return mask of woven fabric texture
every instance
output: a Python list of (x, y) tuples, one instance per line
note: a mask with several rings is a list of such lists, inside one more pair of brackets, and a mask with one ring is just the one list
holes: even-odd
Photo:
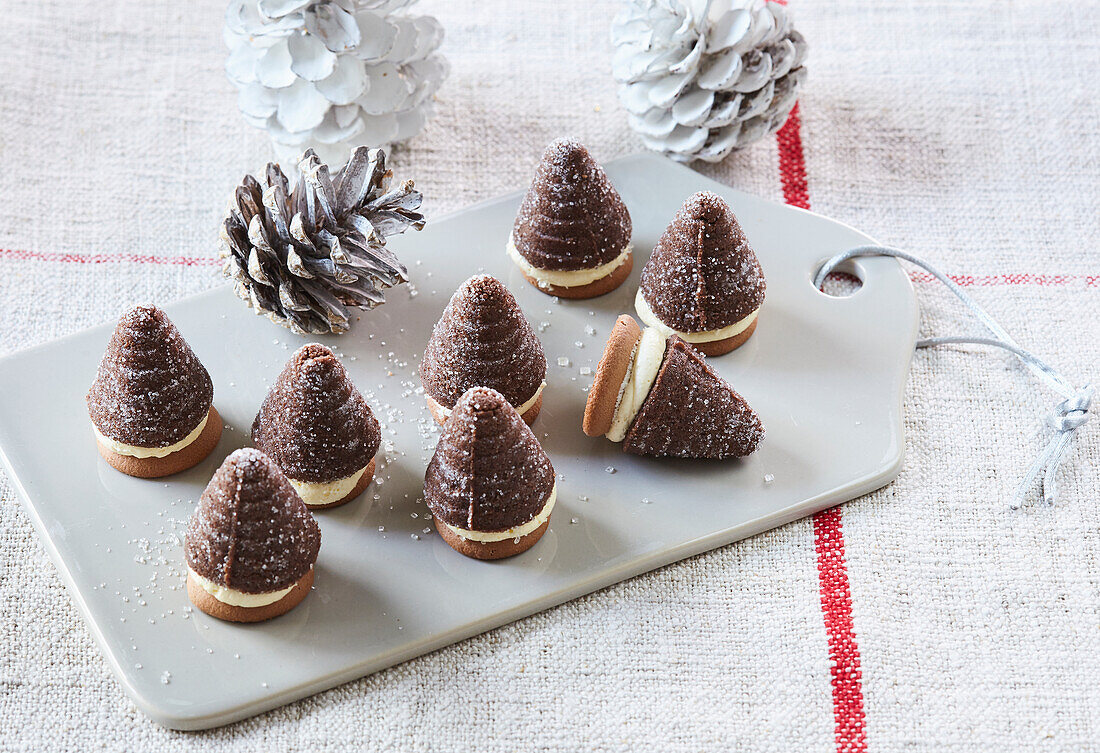
[[(127, 699), (103, 661), (6, 479), (0, 485), (0, 750), (313, 751), (370, 750), (862, 751), (1096, 750), (1100, 729), (1100, 429), (1088, 424), (1064, 463), (1060, 504), (1008, 510), (1012, 491), (1047, 436), (1039, 420), (1056, 402), (1008, 355), (965, 345), (917, 353), (906, 395), (907, 463), (894, 484), (835, 510), (657, 571), (471, 640), (230, 727), (202, 733), (174, 733), (149, 722)], [(961, 282), (1022, 344), (1061, 368), (1077, 384), (1100, 379), (1100, 124), (1100, 3), (1090, 0), (1059, 7), (1037, 0), (865, 2), (792, 0), (789, 10), (811, 45), (807, 82), (796, 119), (776, 137), (701, 171), (741, 190), (809, 207), (934, 262)], [(5, 354), (113, 319), (130, 302), (173, 299), (223, 284), (214, 259), (217, 224), (232, 186), (271, 156), (267, 137), (243, 123), (223, 71), (222, 0), (164, 3), (0, 2), (6, 21), (0, 28), (0, 301), (0, 353)], [(614, 95), (608, 30), (616, 2), (423, 1), (418, 7), (443, 21), (452, 68), (427, 131), (393, 153), (397, 175), (415, 178), (434, 216), (525, 185), (544, 144), (559, 135), (575, 135), (602, 161), (641, 150)], [(915, 271), (924, 335), (980, 332), (953, 298)]]

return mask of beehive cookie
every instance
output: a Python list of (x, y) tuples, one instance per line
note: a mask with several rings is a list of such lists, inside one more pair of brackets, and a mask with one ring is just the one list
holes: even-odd
[(488, 387), (501, 393), (529, 425), (535, 420), (541, 410), (546, 373), (546, 361), (541, 343), (512, 295), (500, 281), (488, 275), (478, 275), (467, 280), (457, 289), (434, 328), (419, 368), (429, 410), (440, 424), (445, 422), (460, 397), (472, 387)]
[(756, 329), (759, 312), (764, 300), (766, 284), (759, 262), (740, 225), (725, 201), (714, 193), (700, 191), (685, 202), (659, 240), (643, 270), (635, 304), (638, 315), (645, 325), (659, 329), (667, 336), (676, 335), (706, 355), (717, 356), (730, 352), (745, 343)]
[(534, 545), (547, 529), (556, 498), (556, 484), (553, 466), (531, 430), (499, 391), (475, 387), (461, 396), (444, 428), (434, 455), (426, 471), (424, 493), (439, 535), (458, 552), (476, 559), (499, 559), (521, 553)]
[(677, 336), (666, 337), (656, 328), (639, 329), (629, 316), (621, 316), (612, 331), (587, 399), (583, 429), (590, 436), (604, 435), (613, 442), (622, 442), (625, 451), (638, 455), (720, 459), (742, 457), (755, 451), (764, 437), (763, 423), (746, 401), (705, 362), (705, 358)]
[(192, 467), (207, 457), (219, 442), (223, 428), (221, 417), (212, 405), (213, 387), (210, 376), (175, 326), (158, 307), (142, 304), (131, 309), (121, 317), (111, 338), (86, 399), (99, 453), (112, 467), (131, 476), (153, 478), (177, 473)]
[(344, 504), (358, 497), (371, 483), (376, 467), (375, 457), (381, 442), (380, 426), (369, 406), (334, 353), (327, 347), (314, 343), (303, 346), (291, 358), (266, 396), (252, 426), (252, 442), (277, 464), (310, 509), (324, 509)]
[(320, 530), (313, 516), (277, 465), (258, 449), (246, 448), (233, 452), (218, 469), (204, 491), (188, 525), (185, 542), (188, 594), (193, 604), (209, 615), (232, 622), (256, 622), (282, 615), (299, 604), (309, 592), (314, 580), (314, 569), (320, 546)]
[(603, 170), (581, 143), (570, 139), (558, 139), (547, 147), (519, 210), (506, 250), (529, 283), (547, 294), (568, 298), (590, 298), (610, 292), (628, 278), (633, 266), (631, 239), (632, 225), (628, 210)]

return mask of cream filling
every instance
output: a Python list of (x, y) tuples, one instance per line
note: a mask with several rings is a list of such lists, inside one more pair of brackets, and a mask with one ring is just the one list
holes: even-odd
[(464, 529), (444, 523), (452, 532), (463, 539), (484, 542), (493, 542), (522, 537), (533, 532), (549, 519), (556, 500), (556, 484), (555, 484), (543, 508), (533, 519), (526, 523), (503, 531), (485, 532)]
[(759, 309), (755, 310), (741, 320), (720, 329), (697, 332), (685, 332), (672, 329), (659, 320), (643, 297), (640, 288), (636, 295), (635, 305), (637, 313), (644, 323), (661, 331), (667, 336), (674, 334), (689, 343), (706, 343), (729, 338), (738, 335), (748, 328), (757, 317)]
[(247, 593), (218, 584), (205, 578), (188, 568), (188, 577), (205, 591), (221, 602), (233, 606), (247, 608), (261, 607), (277, 602), (288, 594), (296, 587), (296, 583), (287, 588), (277, 591), (257, 594)]
[(97, 440), (101, 444), (117, 454), (139, 458), (162, 458), (183, 449), (198, 439), (206, 425), (209, 415), (209, 410), (196, 427), (185, 438), (171, 445), (163, 447), (142, 447), (123, 443), (110, 438), (101, 433), (93, 423), (92, 427)]
[[(521, 415), (531, 408), (539, 398), (546, 386), (546, 382), (544, 380), (537, 389), (533, 396), (521, 405), (516, 407), (516, 411)], [(452, 409), (446, 408), (433, 399), (430, 395), (426, 395), (426, 399), (432, 407), (446, 418), (450, 417), (452, 413)]]
[(576, 270), (546, 270), (531, 265), (520, 253), (510, 236), (507, 247), (508, 255), (526, 275), (536, 280), (541, 287), (552, 285), (560, 287), (577, 287), (589, 284), (608, 276), (626, 261), (632, 250), (632, 244), (628, 243), (624, 249), (616, 258), (609, 262), (593, 268)]
[(658, 329), (651, 327), (645, 329), (636, 347), (633, 359), (618, 400), (611, 427), (605, 436), (613, 442), (622, 442), (625, 436), (652, 387), (663, 362), (666, 346), (666, 335)]
[(288, 478), (291, 484), (305, 503), (311, 506), (331, 504), (341, 499), (352, 491), (360, 480), (370, 463), (347, 477), (327, 482), (317, 482), (301, 481)]

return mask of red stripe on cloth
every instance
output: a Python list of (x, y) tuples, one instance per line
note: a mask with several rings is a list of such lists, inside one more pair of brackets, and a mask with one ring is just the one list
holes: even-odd
[(809, 195), (804, 154), (801, 137), (800, 106), (796, 104), (785, 123), (776, 134), (779, 156), (779, 165), (785, 203), (805, 209), (810, 209)]
[(0, 249), (0, 259), (8, 259), (53, 262), (89, 264), (129, 263), (191, 266), (215, 266), (220, 264), (220, 260), (212, 257), (160, 256), (148, 254), (87, 254), (39, 252), (20, 250)]
[(838, 753), (860, 753), (867, 750), (862, 688), (860, 655), (856, 641), (852, 613), (852, 601), (847, 572), (841, 510), (836, 507), (816, 514), (813, 518), (821, 603), (831, 662), (835, 734)]
[[(1100, 275), (1052, 274), (1042, 274), (1020, 273), (1018, 274), (986, 275), (948, 274), (947, 277), (957, 284), (963, 287), (984, 286), (1018, 286), (1025, 285), (1048, 286), (1056, 286), (1076, 284), (1083, 284), (1088, 287), (1095, 287), (1100, 285)], [(934, 277), (926, 272), (911, 272), (910, 276), (913, 281), (923, 283), (936, 281)]]
[[(861, 753), (867, 750), (859, 652), (854, 629), (850, 588), (847, 573), (841, 509), (836, 507), (816, 514), (813, 519), (820, 599), (830, 658), (835, 737), (838, 753)], [(802, 142), (799, 105), (796, 105), (786, 122), (776, 135), (779, 155), (779, 166), (784, 198), (788, 204), (806, 209), (810, 208), (805, 159)]]
[[(947, 277), (961, 287), (1008, 286), (1057, 286), (1080, 285), (1087, 287), (1100, 287), (1100, 275), (1080, 275), (1068, 274), (1046, 275), (1024, 273), (1008, 275), (986, 275), (948, 274)], [(908, 273), (912, 282), (921, 284), (937, 282), (936, 278), (928, 272), (912, 271)], [(859, 283), (859, 278), (846, 272), (835, 271), (830, 274), (830, 279), (834, 277), (847, 282)]]

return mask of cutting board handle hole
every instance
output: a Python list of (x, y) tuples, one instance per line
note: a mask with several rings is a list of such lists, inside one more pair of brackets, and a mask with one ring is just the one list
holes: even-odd
[[(862, 271), (854, 260), (848, 260), (840, 265), (825, 278), (820, 292), (830, 297), (839, 298), (846, 298), (852, 296), (863, 287), (863, 278)], [(809, 277), (811, 283), (827, 260), (823, 260), (814, 268)]]

